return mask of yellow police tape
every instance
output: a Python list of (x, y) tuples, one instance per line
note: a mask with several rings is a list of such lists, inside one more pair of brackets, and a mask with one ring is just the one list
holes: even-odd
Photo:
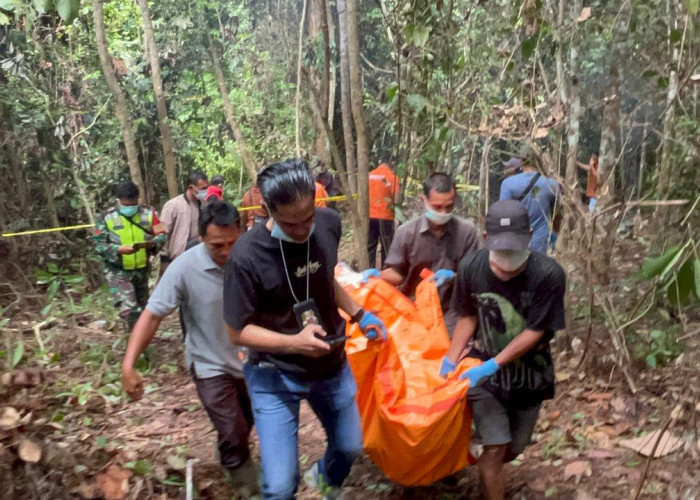
[[(6, 238), (18, 236), (64, 231), (90, 228), (94, 226), (93, 224), (82, 224), (63, 227), (34, 230), (11, 233), (4, 233), (0, 234), (0, 237)], [(330, 202), (339, 201), (348, 201), (348, 195), (338, 195), (336, 196), (320, 198), (316, 201)], [(462, 184), (457, 184), (458, 190), (478, 191), (478, 186)], [(253, 206), (238, 207), (239, 212), (253, 210), (262, 208), (261, 204)], [(355, 193), (350, 196), (354, 199), (358, 198)]]

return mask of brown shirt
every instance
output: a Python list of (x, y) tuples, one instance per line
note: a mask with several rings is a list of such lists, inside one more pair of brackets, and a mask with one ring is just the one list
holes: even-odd
[(168, 239), (163, 249), (162, 254), (174, 259), (184, 252), (188, 241), (198, 235), (198, 221), (200, 205), (199, 201), (189, 201), (184, 193), (167, 201), (163, 207), (160, 219), (164, 226), (168, 234)]
[[(426, 216), (422, 215), (402, 225), (397, 229), (385, 263), (386, 267), (392, 268), (405, 277), (404, 283), (401, 288), (404, 294), (410, 297), (414, 295), (416, 287), (422, 279), (419, 275), (423, 269), (427, 268), (434, 272), (440, 269), (447, 269), (457, 271), (459, 262), (468, 252), (478, 249), (481, 240), (474, 223), (459, 217), (453, 216), (443, 229), (443, 233), (439, 239), (431, 232)], [(452, 291), (452, 285), (445, 285), (440, 288), (440, 294), (444, 312), (448, 309)]]

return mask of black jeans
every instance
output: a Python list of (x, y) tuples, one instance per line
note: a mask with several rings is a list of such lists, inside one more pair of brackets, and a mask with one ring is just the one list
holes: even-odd
[(249, 443), (249, 435), (253, 425), (253, 416), (249, 397), (243, 378), (236, 378), (231, 375), (223, 374), (208, 378), (198, 378), (194, 372), (193, 377), (199, 397), (218, 434), (218, 447), (221, 465), (228, 469), (234, 469), (245, 463), (250, 458)]
[(383, 268), (385, 260), (393, 239), (394, 233), (394, 221), (392, 220), (369, 218), (368, 246), (368, 255), (370, 269), (376, 266), (376, 253), (377, 245), (381, 243), (380, 259), (381, 258), (379, 269)]

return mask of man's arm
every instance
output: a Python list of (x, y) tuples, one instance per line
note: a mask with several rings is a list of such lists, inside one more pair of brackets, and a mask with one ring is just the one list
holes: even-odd
[(330, 352), (330, 345), (319, 338), (327, 335), (321, 325), (313, 324), (307, 326), (297, 334), (293, 335), (282, 334), (253, 324), (248, 324), (241, 330), (234, 329), (227, 323), (226, 328), (231, 341), (236, 345), (244, 346), (256, 350), (280, 354), (299, 354), (311, 357), (320, 357)]
[(405, 277), (393, 268), (388, 267), (380, 272), (380, 277), (394, 286), (400, 286), (404, 281)]
[(459, 357), (469, 341), (473, 336), (476, 330), (478, 322), (478, 316), (460, 316), (457, 320), (450, 345), (446, 354), (446, 356), (452, 363), (456, 363), (459, 361)]
[(334, 286), (335, 302), (336, 306), (352, 317), (359, 311), (361, 307), (351, 298), (338, 282), (334, 278)]
[(141, 354), (148, 346), (152, 340), (162, 320), (162, 317), (156, 316), (147, 309), (143, 310), (130, 335), (124, 359), (122, 363), (122, 389), (131, 396), (133, 400), (139, 400), (143, 395), (144, 390), (143, 381), (135, 369), (136, 362)]
[(590, 165), (582, 163), (583, 162), (576, 161), (577, 166), (582, 169), (587, 171), (591, 169)]
[(542, 338), (545, 332), (541, 330), (538, 331), (529, 329), (526, 329), (519, 334), (494, 358), (499, 367), (501, 367), (511, 362), (516, 360), (535, 346)]

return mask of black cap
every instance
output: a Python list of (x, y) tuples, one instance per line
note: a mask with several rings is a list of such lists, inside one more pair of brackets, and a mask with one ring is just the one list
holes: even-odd
[(489, 250), (524, 250), (528, 248), (531, 237), (529, 216), (526, 209), (522, 206), (520, 202), (515, 200), (502, 200), (495, 203), (490, 206), (486, 217), (486, 231), (485, 248)]

